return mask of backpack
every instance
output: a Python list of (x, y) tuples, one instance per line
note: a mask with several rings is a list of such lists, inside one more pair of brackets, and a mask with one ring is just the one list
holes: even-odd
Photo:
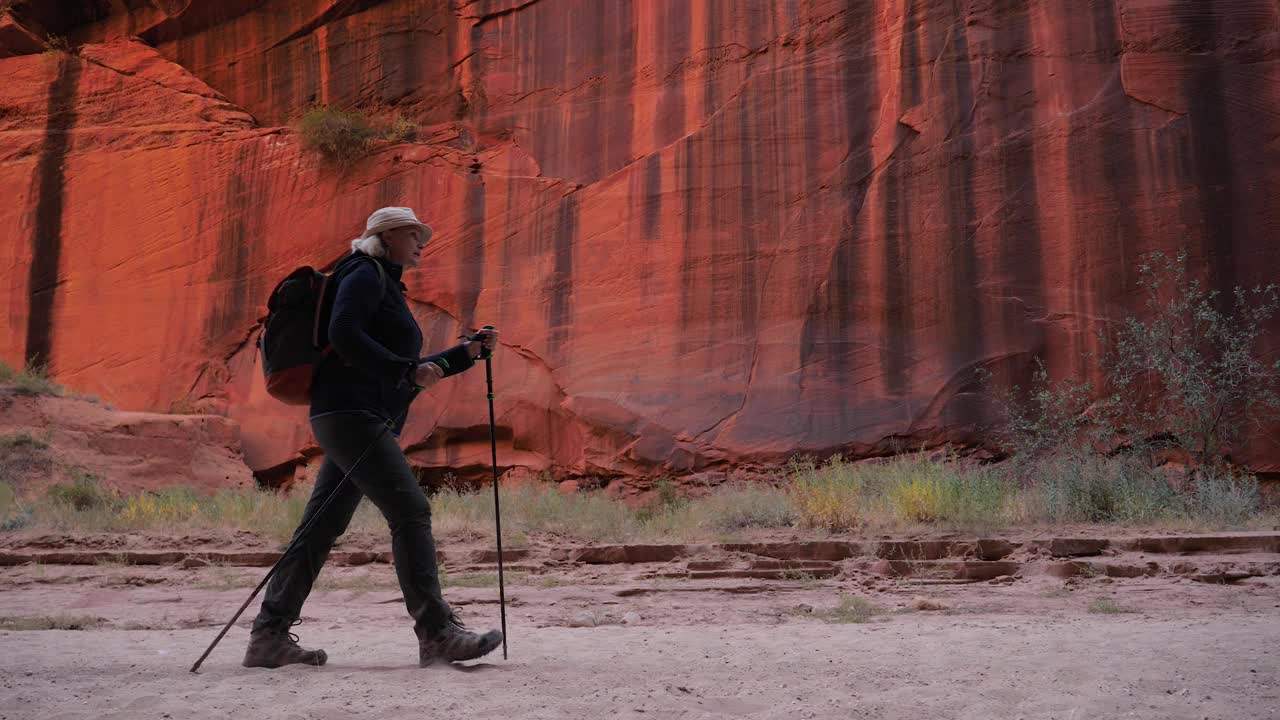
[[(320, 364), (332, 351), (324, 332), (327, 326), (323, 321), (332, 305), (329, 289), (336, 286), (336, 277), (358, 261), (339, 264), (333, 273), (327, 274), (308, 266), (299, 267), (279, 282), (269, 297), (267, 318), (257, 342), (261, 355), (267, 393), (289, 405), (309, 405), (314, 374)], [(378, 271), (382, 293), (386, 293), (386, 275), (381, 263), (370, 257)]]

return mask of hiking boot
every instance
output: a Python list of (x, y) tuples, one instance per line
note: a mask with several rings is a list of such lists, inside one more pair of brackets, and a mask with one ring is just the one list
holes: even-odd
[(476, 659), (492, 651), (502, 644), (503, 636), (500, 631), (494, 630), (481, 634), (470, 631), (451, 613), (443, 628), (419, 643), (420, 667), (426, 667), (438, 661), (452, 662)]
[(298, 646), (298, 637), (286, 628), (274, 627), (265, 627), (251, 632), (249, 645), (242, 663), (246, 667), (255, 667), (276, 668), (291, 664), (301, 664), (323, 666), (327, 660), (327, 655), (324, 650), (308, 650)]

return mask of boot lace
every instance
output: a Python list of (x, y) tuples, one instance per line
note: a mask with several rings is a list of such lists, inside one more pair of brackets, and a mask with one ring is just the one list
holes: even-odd
[(291, 631), (291, 628), (301, 624), (302, 620), (298, 619), (291, 622), (287, 628), (282, 628), (282, 634), (286, 635), (290, 643), (294, 646), (298, 646), (300, 640), (299, 636)]

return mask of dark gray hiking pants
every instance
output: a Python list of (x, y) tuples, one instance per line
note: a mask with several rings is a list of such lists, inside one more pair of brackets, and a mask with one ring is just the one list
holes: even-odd
[(417, 482), (391, 430), (381, 433), (386, 423), (370, 414), (353, 412), (321, 415), (311, 420), (314, 435), (326, 455), (295, 537), (370, 444), (374, 445), (306, 536), (288, 553), (267, 587), (254, 629), (273, 626), (286, 628), (300, 616), (302, 607), (335, 541), (345, 532), (362, 496), (369, 498), (387, 520), (391, 533), (394, 564), (408, 613), (415, 619), (415, 631), (421, 639), (429, 636), (444, 625), (451, 610), (442, 596), (431, 526), (431, 509), (426, 495)]

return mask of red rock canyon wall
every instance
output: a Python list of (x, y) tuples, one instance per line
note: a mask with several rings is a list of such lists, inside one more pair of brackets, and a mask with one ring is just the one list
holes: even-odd
[[(495, 365), (501, 463), (568, 474), (639, 475), (772, 463), (798, 451), (878, 452), (900, 442), (971, 440), (984, 412), (973, 369), (1024, 378), (1038, 354), (1056, 375), (1095, 373), (1087, 357), (1100, 324), (1139, 309), (1135, 259), (1145, 250), (1190, 248), (1194, 273), (1220, 288), (1272, 280), (1280, 261), (1280, 8), (1274, 0), (320, 0), (128, 0), (109, 3), (20, 0), (0, 28), (0, 232), (3, 359), (47, 361), (58, 381), (132, 409), (164, 409), (178, 401), (225, 413), (241, 422), (246, 459), (266, 476), (287, 471), (310, 441), (304, 417), (265, 397), (252, 341), (271, 285), (293, 265), (333, 261), (376, 206), (412, 205), (438, 229), (422, 268), (407, 283), (430, 346), (443, 347), (469, 326), (498, 324), (505, 346)], [(483, 374), (446, 381), (417, 403), (404, 439), (415, 462), (429, 472), (478, 470), (488, 457)], [(419, 126), (413, 142), (382, 146), (345, 175), (323, 167), (289, 124), (315, 103), (405, 115)], [(1258, 470), (1280, 470), (1280, 445), (1261, 431), (1241, 453)], [(76, 54), (40, 51), (47, 34), (65, 35)]]

